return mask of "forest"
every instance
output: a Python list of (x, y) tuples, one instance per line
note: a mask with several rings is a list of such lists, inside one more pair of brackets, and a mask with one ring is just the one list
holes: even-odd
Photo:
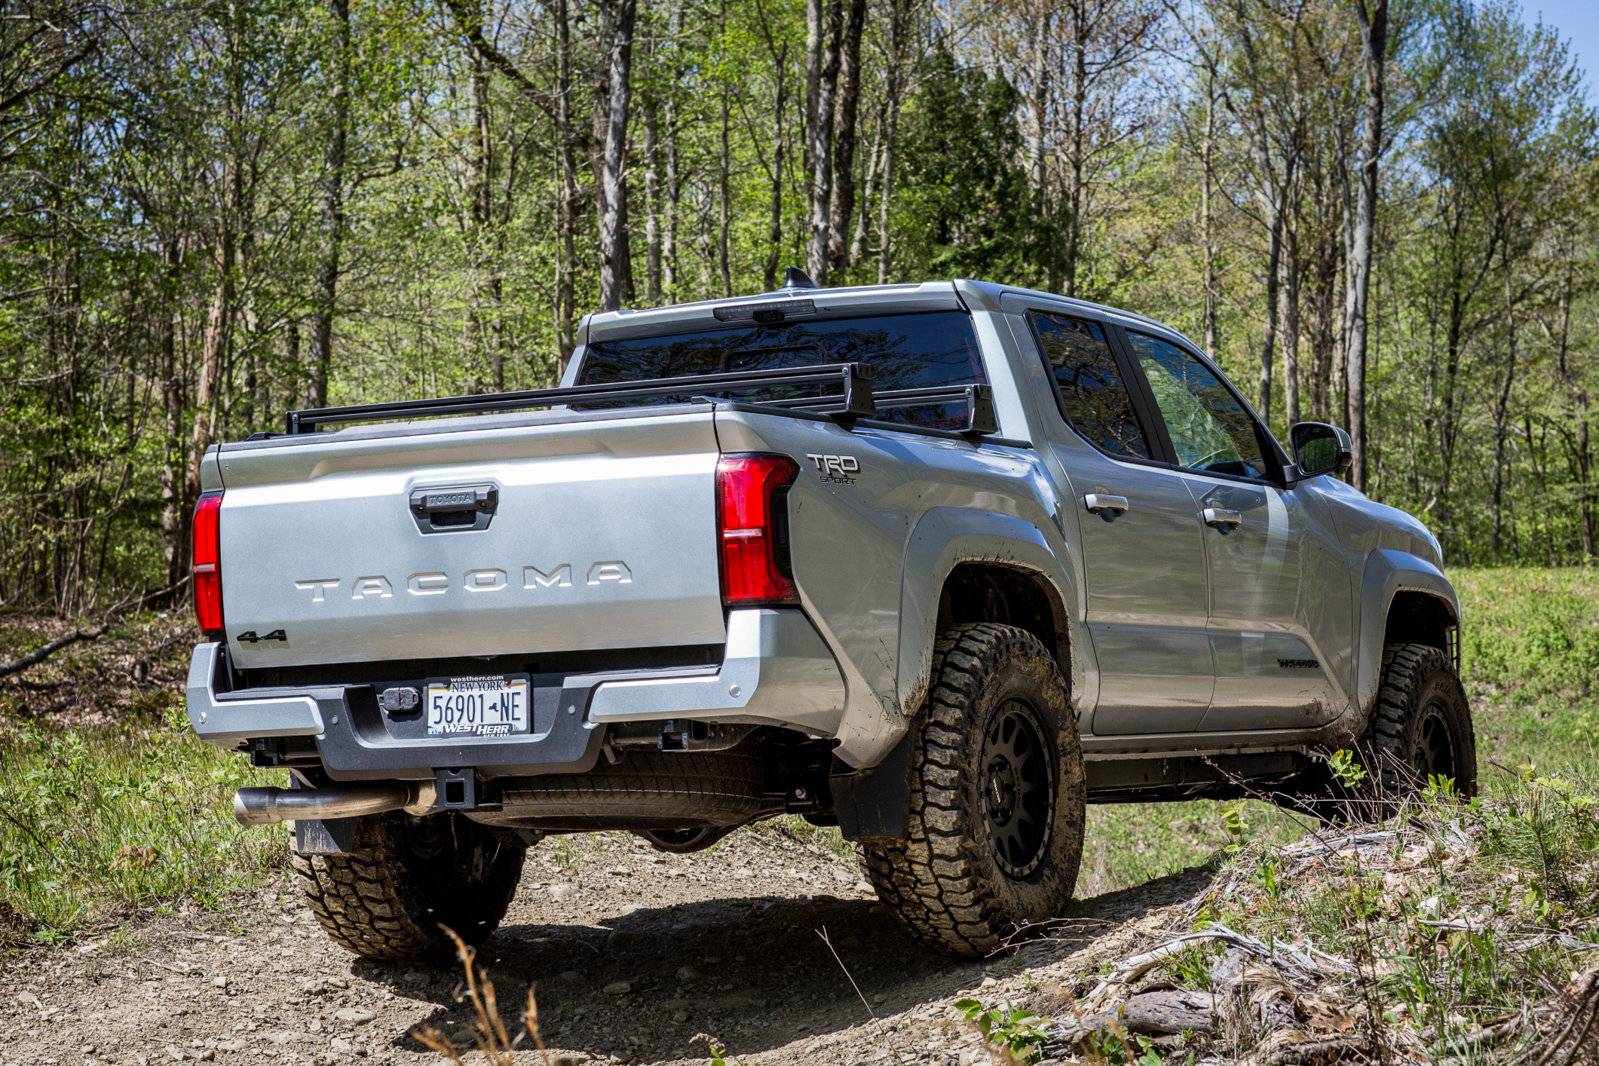
[(20, 0), (0, 16), (0, 610), (81, 614), (182, 594), (200, 457), (210, 444), (280, 427), (289, 408), (551, 385), (587, 312), (769, 291), (792, 263), (829, 285), (982, 277), (1126, 307), (1180, 327), (1221, 362), (1279, 433), (1297, 419), (1333, 420), (1351, 430), (1358, 459), (1348, 476), (1371, 496), (1418, 513), (1441, 537), (1450, 564), (1568, 564), (1592, 561), (1598, 524), (1593, 435), (1599, 365), (1599, 117), (1565, 39), (1506, 0), (536, 0)]

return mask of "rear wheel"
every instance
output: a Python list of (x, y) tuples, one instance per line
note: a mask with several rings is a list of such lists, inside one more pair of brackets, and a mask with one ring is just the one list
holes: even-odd
[(320, 925), (333, 940), (360, 957), (388, 960), (445, 958), (455, 947), (443, 928), (451, 929), (469, 945), (479, 944), (498, 926), (510, 904), (522, 870), (526, 845), (506, 840), (479, 825), (455, 815), (434, 815), (419, 819), (393, 814), (361, 818), (353, 853), (335, 855), (293, 855), (293, 864), (302, 893)]
[(1086, 792), (1080, 741), (1063, 679), (1047, 650), (1031, 633), (1009, 626), (984, 623), (951, 627), (938, 642), (928, 706), (912, 727), (909, 839), (863, 844), (867, 872), (879, 895), (918, 940), (961, 956), (991, 952), (1018, 928), (1060, 916), (1070, 901), (1082, 850)]

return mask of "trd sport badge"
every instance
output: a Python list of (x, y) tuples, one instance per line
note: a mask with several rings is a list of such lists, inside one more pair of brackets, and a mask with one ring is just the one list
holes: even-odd
[(856, 480), (853, 475), (860, 471), (860, 463), (856, 457), (848, 455), (818, 454), (807, 454), (806, 458), (813, 463), (821, 476), (820, 480), (824, 483), (835, 484), (853, 484)]

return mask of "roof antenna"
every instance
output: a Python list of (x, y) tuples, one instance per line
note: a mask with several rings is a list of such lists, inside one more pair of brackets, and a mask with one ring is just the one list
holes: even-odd
[(811, 289), (818, 289), (817, 282), (807, 273), (797, 266), (788, 266), (786, 271), (782, 290)]

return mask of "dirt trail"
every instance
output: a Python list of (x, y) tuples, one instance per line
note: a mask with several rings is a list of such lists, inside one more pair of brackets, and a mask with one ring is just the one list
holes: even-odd
[[(1034, 979), (1022, 972), (1080, 952), (1087, 965), (1128, 922), (1192, 894), (1205, 880), (1195, 872), (1078, 903), (1061, 937), (983, 962), (956, 962), (932, 956), (904, 939), (848, 858), (775, 832), (745, 831), (713, 851), (687, 856), (663, 855), (622, 834), (545, 843), (531, 851), (520, 891), (504, 925), (481, 953), (508, 1016), (518, 1014), (529, 982), (536, 982), (543, 1029), (554, 1063), (706, 1063), (708, 1056), (696, 1033), (714, 1033), (742, 1063), (970, 1062), (976, 1039), (949, 1004), (964, 992), (981, 988), (984, 1001), (1025, 996)], [(470, 1014), (458, 1002), (459, 970), (384, 967), (353, 959), (325, 939), (285, 883), (230, 910), (141, 923), (129, 935), (96, 939), (15, 959), (0, 997), (0, 1063), (164, 1063), (187, 1060), (238, 1063), (427, 1062), (435, 1059), (408, 1034), (418, 1026), (435, 1026), (466, 1041)], [(849, 977), (818, 934), (825, 930)]]

